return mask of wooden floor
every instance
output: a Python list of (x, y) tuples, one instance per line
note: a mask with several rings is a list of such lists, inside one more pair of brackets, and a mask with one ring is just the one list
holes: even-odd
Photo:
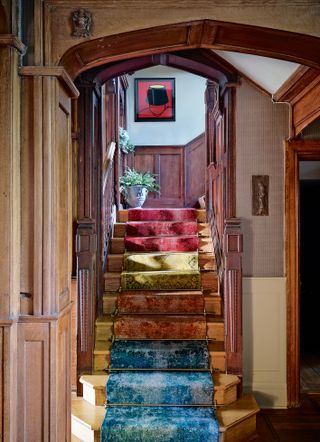
[(310, 354), (305, 354), (301, 360), (301, 374), (300, 378), (301, 390), (301, 407), (297, 409), (283, 410), (269, 410), (265, 409), (261, 410), (257, 417), (257, 436), (249, 442), (320, 442), (320, 355)]
[(257, 417), (257, 436), (249, 441), (252, 442), (320, 442), (320, 393), (315, 394), (304, 394), (302, 397), (302, 404), (299, 409), (279, 410), (261, 410)]

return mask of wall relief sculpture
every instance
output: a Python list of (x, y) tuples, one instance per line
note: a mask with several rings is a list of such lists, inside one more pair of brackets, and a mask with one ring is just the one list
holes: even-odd
[(89, 37), (91, 36), (92, 24), (92, 16), (91, 12), (82, 8), (72, 12), (71, 16), (73, 25), (73, 29), (72, 36), (79, 37)]
[(255, 176), (252, 176), (252, 215), (257, 216), (265, 216), (269, 215), (269, 176), (265, 175), (259, 175)]

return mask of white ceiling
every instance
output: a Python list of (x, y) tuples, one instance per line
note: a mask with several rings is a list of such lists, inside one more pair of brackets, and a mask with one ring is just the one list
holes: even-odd
[(247, 54), (225, 51), (216, 50), (215, 52), (235, 67), (240, 72), (256, 83), (271, 94), (274, 94), (279, 88), (291, 75), (300, 65), (295, 63), (271, 58)]

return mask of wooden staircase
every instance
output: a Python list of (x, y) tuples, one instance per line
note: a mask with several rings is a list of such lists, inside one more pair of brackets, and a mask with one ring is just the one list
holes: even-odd
[[(209, 228), (205, 221), (205, 210), (198, 210), (198, 229), (200, 240), (199, 261), (207, 318), (207, 335), (209, 339), (209, 350), (214, 382), (214, 402), (217, 407), (217, 415), (220, 425), (220, 442), (235, 442), (248, 441), (255, 432), (256, 424), (256, 415), (259, 409), (252, 395), (244, 395), (238, 398), (238, 389), (240, 381), (237, 376), (225, 374), (224, 330), (222, 301), (219, 292), (219, 286)], [(117, 326), (112, 315), (116, 308), (116, 301), (120, 284), (120, 276), (122, 268), (124, 248), (125, 223), (127, 219), (127, 211), (120, 211), (114, 229), (110, 252), (107, 259), (107, 266), (105, 276), (105, 291), (103, 299), (103, 315), (96, 320), (96, 330), (94, 356), (94, 375), (83, 375), (80, 380), (83, 386), (83, 398), (75, 398), (72, 404), (72, 430), (74, 441), (79, 440), (87, 442), (100, 440), (100, 427), (104, 416), (105, 388), (108, 376), (106, 370), (108, 369), (113, 328)], [(134, 327), (135, 315), (129, 318), (131, 328)], [(155, 319), (161, 322), (161, 316)], [(187, 319), (192, 321), (192, 316)]]

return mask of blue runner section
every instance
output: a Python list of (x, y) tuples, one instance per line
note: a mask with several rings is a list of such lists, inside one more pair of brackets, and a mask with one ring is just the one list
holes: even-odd
[(213, 405), (213, 389), (212, 376), (210, 372), (161, 372), (157, 371), (149, 372), (134, 371), (130, 372), (112, 372), (109, 377), (106, 390), (107, 404), (142, 404), (160, 405), (164, 404), (177, 405)]
[(111, 351), (110, 359), (112, 368), (125, 369), (204, 369), (209, 369), (209, 354), (206, 342), (196, 341), (144, 341), (140, 340), (134, 341), (129, 341), (123, 340), (114, 342)]
[(127, 407), (109, 407), (102, 425), (101, 432), (101, 442), (218, 442), (219, 438), (219, 432), (218, 423), (215, 416), (213, 408), (209, 407)]

